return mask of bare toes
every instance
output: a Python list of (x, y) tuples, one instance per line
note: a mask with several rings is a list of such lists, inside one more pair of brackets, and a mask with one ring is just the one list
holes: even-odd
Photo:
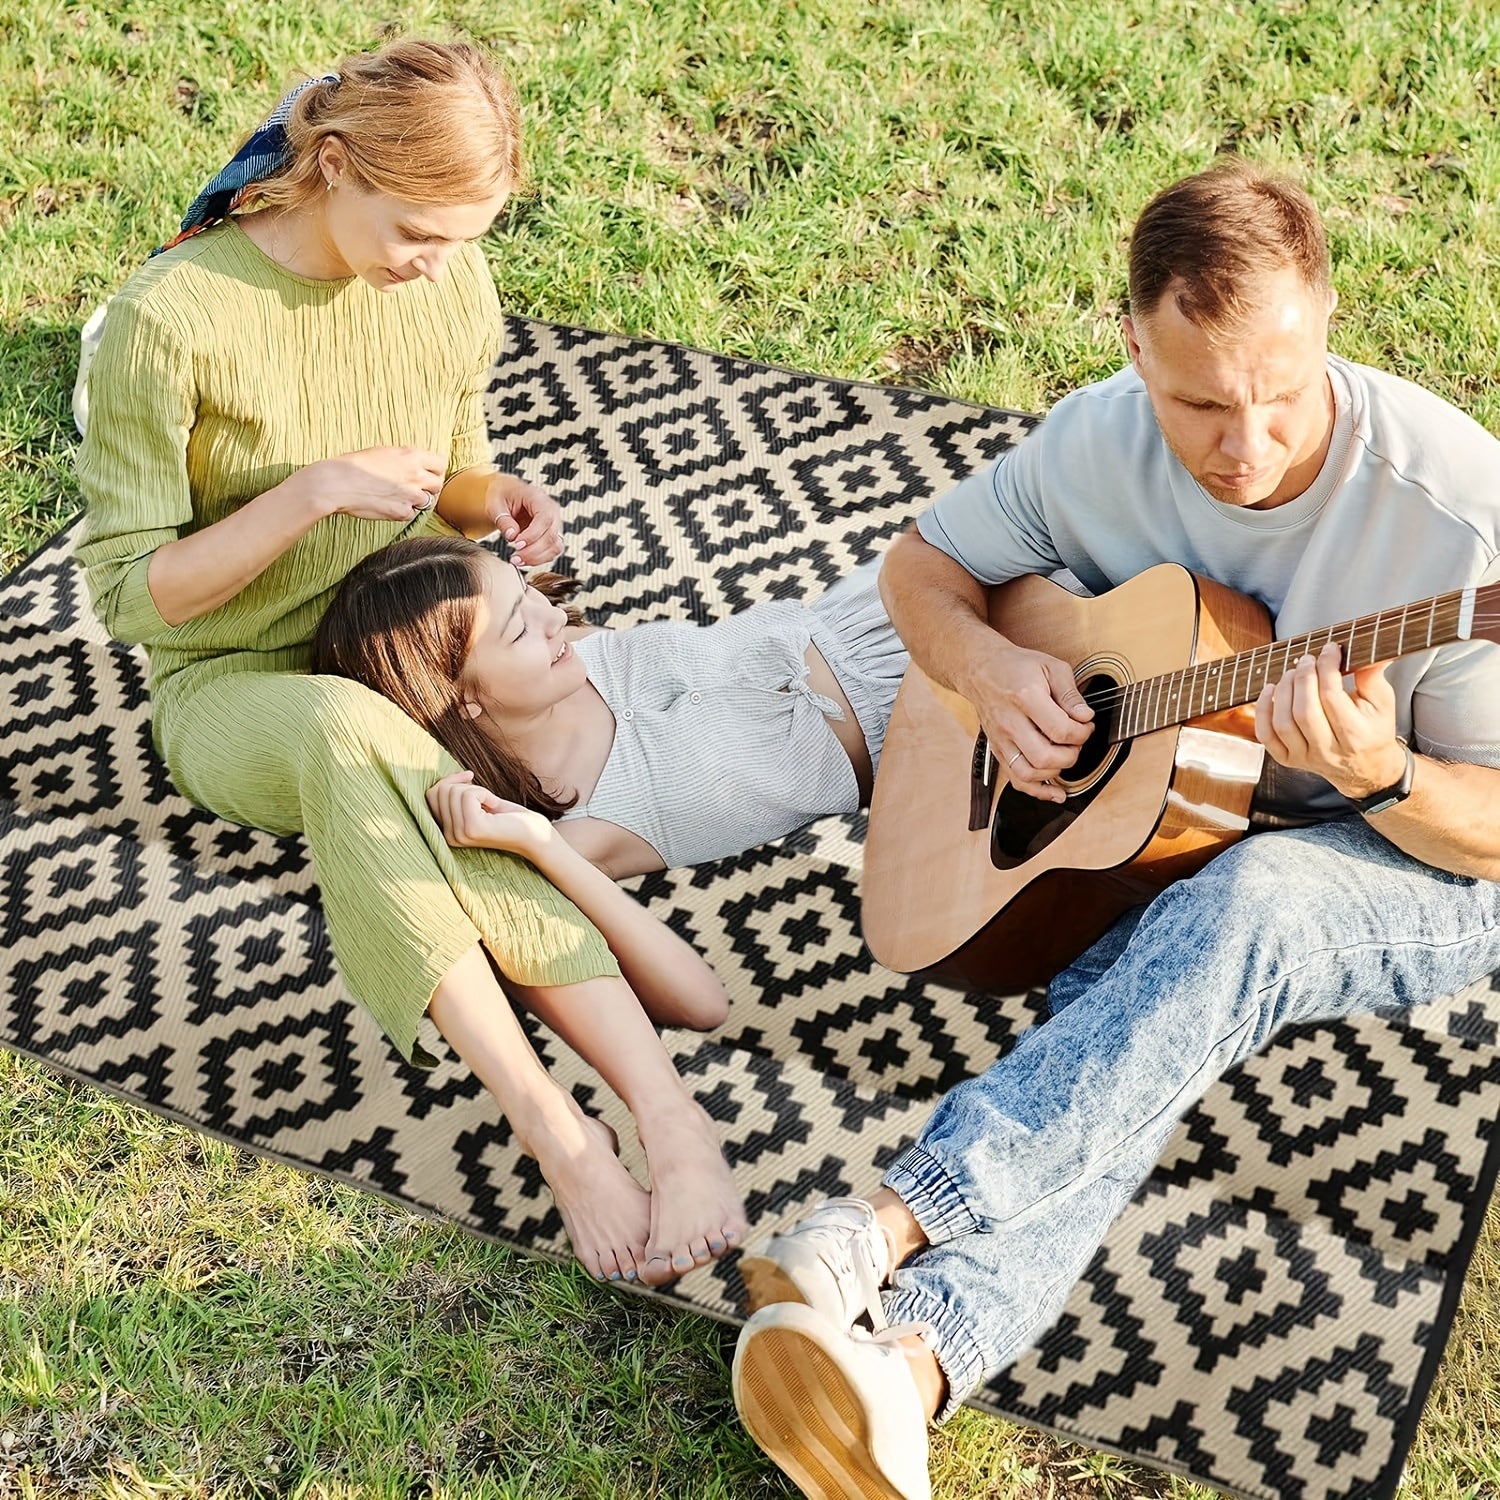
[(668, 1254), (654, 1253), (646, 1257), (640, 1268), (640, 1279), (642, 1284), (653, 1287), (662, 1286), (675, 1279), (685, 1269), (691, 1269), (691, 1262), (681, 1269), (674, 1269), (674, 1257)]
[(708, 1247), (713, 1257), (717, 1258), (731, 1251), (742, 1236), (745, 1228), (744, 1222), (727, 1222), (716, 1232), (710, 1233), (707, 1240)]
[(662, 1263), (654, 1257), (668, 1257), (671, 1277), (682, 1276), (723, 1254), (730, 1245), (723, 1232), (730, 1227), (743, 1228), (743, 1208), (729, 1167), (723, 1156), (712, 1121), (698, 1105), (672, 1116), (655, 1118), (640, 1130), (650, 1169), (652, 1233), (648, 1249), (653, 1261), (647, 1274), (658, 1271)]
[(552, 1193), (577, 1260), (597, 1280), (620, 1280), (637, 1259), (636, 1247), (644, 1245), (651, 1228), (651, 1199), (612, 1153), (613, 1133), (601, 1121), (574, 1113), (583, 1131), (571, 1140), (561, 1135), (539, 1141), (538, 1160)]

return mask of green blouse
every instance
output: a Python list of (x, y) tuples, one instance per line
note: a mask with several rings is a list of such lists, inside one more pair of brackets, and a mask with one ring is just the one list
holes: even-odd
[(405, 524), (334, 515), (319, 522), (232, 600), (205, 615), (171, 627), (156, 610), (145, 581), (150, 556), (160, 545), (212, 524), (306, 465), (339, 454), (400, 441), (447, 456), (449, 475), (490, 459), (481, 397), (504, 328), (495, 289), (479, 249), (470, 244), (451, 257), (444, 279), (379, 292), (361, 279), (315, 280), (284, 271), (230, 220), (147, 262), (112, 301), (90, 379), (90, 420), (77, 465), (87, 511), (78, 548), (93, 605), (114, 639), (147, 647), (157, 721), (196, 683), (228, 670), (306, 670), (315, 629), (339, 582), (360, 559), (406, 533), (452, 531), (432, 513)]

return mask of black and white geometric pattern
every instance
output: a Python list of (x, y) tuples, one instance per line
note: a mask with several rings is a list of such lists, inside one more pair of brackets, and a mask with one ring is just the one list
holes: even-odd
[[(1183, 1124), (1156, 1173), (1119, 1221), (1044, 1343), (980, 1395), (978, 1405), (1242, 1494), (1304, 1500), (1393, 1494), (1500, 1163), (1500, 988), (1487, 984), (1393, 1022), (1371, 1019), (1291, 1033), (1217, 1086)], [(0, 1044), (246, 1147), (367, 1188), (538, 1254), (565, 1254), (561, 1225), (533, 1164), (519, 1154), (490, 1100), (429, 1027), (423, 1041), (441, 1062), (430, 1074), (401, 1064), (342, 984), (331, 955), (304, 847), (199, 813), (174, 792), (151, 751), (142, 657), (107, 640), (89, 612), (66, 534), (0, 584)], [(1026, 434), (1034, 419), (924, 394), (817, 378), (686, 349), (515, 320), (487, 396), (498, 461), (559, 495), (586, 606), (606, 624), (669, 616), (706, 621), (757, 601), (813, 593), (874, 555), (933, 496)], [(1040, 1016), (1041, 996), (975, 997), (880, 970), (863, 949), (857, 927), (863, 820), (836, 817), (735, 860), (643, 878), (638, 894), (710, 959), (734, 1000), (728, 1024), (713, 1037), (669, 1033), (677, 1063), (716, 1120), (757, 1225), (790, 1220), (826, 1194), (868, 1191), (944, 1089), (990, 1062)], [(552, 1069), (620, 1131), (631, 1166), (642, 1163), (621, 1106), (559, 1041), (535, 1033)], [(691, 1274), (670, 1296), (710, 1314), (735, 1317), (741, 1292), (733, 1261)]]

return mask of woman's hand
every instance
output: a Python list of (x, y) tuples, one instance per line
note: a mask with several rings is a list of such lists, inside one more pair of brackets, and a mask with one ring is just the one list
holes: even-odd
[(515, 853), (535, 864), (560, 841), (551, 822), (541, 814), (500, 797), (475, 783), (471, 771), (460, 771), (438, 781), (426, 793), (426, 801), (447, 842), (454, 847), (480, 847)]
[(558, 504), (548, 492), (512, 474), (497, 472), (490, 477), (484, 510), (494, 527), (511, 546), (513, 561), (523, 567), (541, 566), (562, 554), (562, 523)]
[(438, 455), (408, 445), (369, 448), (312, 463), (290, 478), (326, 515), (339, 513), (365, 519), (406, 523), (431, 506), (444, 481), (445, 463)]

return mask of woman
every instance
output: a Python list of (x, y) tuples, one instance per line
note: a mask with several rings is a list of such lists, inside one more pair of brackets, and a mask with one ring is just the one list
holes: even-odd
[(732, 855), (830, 813), (854, 811), (867, 800), (891, 708), (907, 658), (879, 600), (872, 563), (808, 607), (788, 602), (763, 603), (707, 628), (662, 620), (611, 633), (585, 626), (561, 604), (572, 585), (553, 575), (526, 576), (473, 541), (415, 538), (394, 545), (354, 569), (319, 626), (313, 670), (347, 676), (384, 695), (446, 747), (474, 778), (454, 800), (433, 802), (449, 841), (460, 847), (492, 844), (484, 800), (488, 793), (557, 818), (560, 836), (614, 878)]
[[(348, 569), (401, 537), (503, 529), (520, 562), (545, 562), (561, 549), (556, 507), (540, 491), (491, 470), (480, 396), (503, 329), (494, 288), (477, 245), (523, 172), (514, 92), (476, 48), (406, 40), (353, 59), (290, 94), (195, 204), (179, 239), (135, 274), (112, 302), (89, 381), (90, 415), (78, 469), (89, 508), (79, 549), (94, 606), (116, 639), (144, 644), (150, 657), (154, 739), (181, 791), (214, 813), (279, 834), (305, 833), (313, 851), (331, 939), (345, 979), (407, 1059), (429, 1062), (416, 1042), (423, 1011), (489, 1089), (551, 1186), (578, 1259), (596, 1275), (659, 1284), (723, 1251), (743, 1228), (743, 1213), (710, 1123), (675, 1072), (650, 1023), (714, 1025), (723, 999), (708, 970), (522, 819), (506, 826), (526, 860), (447, 846), (430, 818), (425, 794), (455, 763), (389, 703), (352, 683), (307, 675), (316, 623)], [(517, 995), (577, 1048), (633, 1110), (652, 1174), (648, 1196), (615, 1158), (613, 1136), (546, 1075), (491, 970), (491, 957)]]

